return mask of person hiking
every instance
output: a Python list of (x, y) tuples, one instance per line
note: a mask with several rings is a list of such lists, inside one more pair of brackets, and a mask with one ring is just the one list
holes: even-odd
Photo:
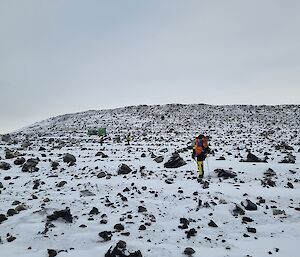
[(104, 136), (103, 135), (99, 137), (101, 138), (99, 140), (101, 147), (103, 145), (104, 141)]
[(198, 169), (198, 180), (200, 180), (203, 178), (204, 174), (204, 161), (209, 153), (210, 152), (210, 148), (208, 146), (208, 142), (206, 136), (202, 134), (200, 134), (200, 135), (196, 137), (195, 142), (193, 149), (192, 158), (196, 160)]
[(130, 145), (130, 141), (132, 140), (132, 137), (130, 133), (128, 133), (126, 137), (126, 145)]

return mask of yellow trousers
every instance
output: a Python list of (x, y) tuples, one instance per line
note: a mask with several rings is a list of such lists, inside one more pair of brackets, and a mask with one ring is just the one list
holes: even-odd
[(202, 161), (197, 161), (198, 169), (198, 175), (199, 175), (203, 176), (204, 174), (204, 162)]

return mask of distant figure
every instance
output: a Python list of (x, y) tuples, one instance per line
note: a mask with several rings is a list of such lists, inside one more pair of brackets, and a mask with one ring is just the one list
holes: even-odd
[(115, 142), (117, 143), (121, 143), (121, 139), (119, 135), (115, 137)]
[(99, 140), (101, 147), (103, 145), (104, 141), (104, 136), (100, 136), (100, 140)]
[(196, 160), (198, 168), (198, 181), (202, 179), (204, 175), (204, 161), (209, 153), (210, 152), (210, 148), (208, 146), (208, 142), (206, 136), (202, 134), (200, 134), (200, 135), (196, 137), (195, 143), (193, 149), (192, 158)]
[(126, 137), (126, 145), (130, 145), (130, 141), (132, 140), (131, 134), (129, 132)]

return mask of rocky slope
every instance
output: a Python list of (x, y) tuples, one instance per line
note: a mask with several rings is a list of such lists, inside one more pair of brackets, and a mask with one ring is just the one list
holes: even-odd
[[(0, 144), (0, 251), (7, 256), (124, 256), (201, 256), (205, 255), (220, 256), (297, 256), (297, 243), (300, 238), (300, 187), (299, 183), (300, 133), (300, 105), (274, 106), (212, 106), (202, 105), (133, 106), (111, 110), (91, 111), (60, 116), (37, 123), (9, 135), (3, 135)], [(191, 144), (195, 133), (203, 132), (210, 136), (210, 143), (213, 153), (205, 164), (205, 179), (199, 184), (196, 179), (196, 164), (191, 158)], [(98, 136), (88, 136), (86, 130), (93, 127), (107, 127), (108, 135), (101, 147)], [(126, 146), (124, 138), (130, 132), (134, 140)], [(121, 142), (115, 140), (120, 136)]]

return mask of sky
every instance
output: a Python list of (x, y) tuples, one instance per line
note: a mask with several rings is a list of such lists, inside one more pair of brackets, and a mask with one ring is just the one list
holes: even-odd
[(0, 0), (0, 133), (7, 133), (38, 121), (57, 115), (95, 109), (106, 109), (138, 104), (203, 103), (216, 105), (231, 104), (300, 104), (300, 1), (296, 0), (154, 0), (85, 0), (25, 0)]

